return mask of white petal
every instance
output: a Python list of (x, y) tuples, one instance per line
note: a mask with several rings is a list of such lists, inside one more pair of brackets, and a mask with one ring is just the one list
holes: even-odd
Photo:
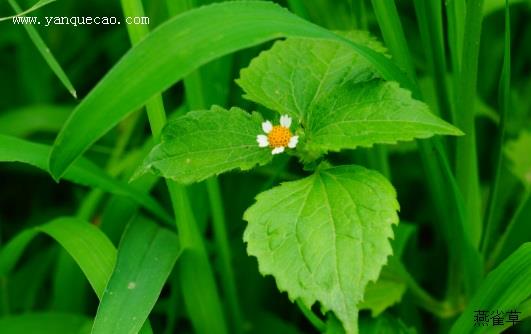
[(277, 147), (273, 149), (272, 152), (273, 155), (282, 153), (283, 151), (284, 153), (285, 147)]
[(298, 142), (298, 140), (299, 136), (292, 136), (289, 141), (288, 146), (290, 148), (295, 148)]
[(284, 127), (289, 128), (291, 125), (292, 120), (290, 116), (286, 115), (282, 115), (280, 119), (280, 124)]
[(271, 122), (270, 121), (266, 121), (262, 123), (262, 127), (263, 131), (267, 134), (268, 133), (272, 130), (273, 126)]
[(260, 147), (265, 147), (269, 146), (269, 144), (268, 137), (265, 135), (257, 135), (257, 140), (259, 148)]

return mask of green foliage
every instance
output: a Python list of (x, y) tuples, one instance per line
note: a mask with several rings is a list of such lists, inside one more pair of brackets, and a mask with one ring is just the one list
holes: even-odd
[(40, 313), (31, 313), (20, 315), (9, 316), (0, 318), (0, 327), (5, 334), (46, 334), (69, 333), (73, 333), (86, 334), (90, 333), (90, 326), (92, 322), (90, 318), (77, 314), (72, 314), (49, 312), (44, 312)]
[[(74, 163), (72, 167), (64, 176), (65, 179), (82, 185), (98, 188), (119, 195), (126, 196), (137, 202), (156, 215), (167, 222), (171, 222), (171, 219), (158, 202), (148, 195), (137, 190), (131, 186), (113, 178), (106, 173), (88, 159), (81, 158)], [(46, 145), (34, 143), (10, 136), (0, 135), (0, 162), (19, 162), (31, 165), (48, 172), (47, 161), (51, 148)]]
[(401, 320), (391, 316), (382, 316), (373, 320), (361, 322), (360, 326), (362, 333), (367, 334), (413, 334), (417, 333), (414, 329), (410, 328), (404, 324)]
[(159, 227), (147, 219), (137, 218), (126, 228), (118, 251), (116, 265), (102, 298), (94, 322), (92, 333), (136, 333), (141, 329), (156, 301), (180, 253), (179, 241), (175, 233)]
[(509, 159), (510, 168), (516, 177), (517, 176), (526, 187), (531, 187), (531, 156), (529, 149), (531, 146), (531, 132), (523, 131), (518, 138), (514, 140), (507, 143), (505, 149), (505, 153)]
[(40, 132), (46, 132), (55, 133), (59, 131), (73, 108), (69, 106), (45, 105), (35, 105), (23, 108), (20, 108), (0, 114), (0, 133), (6, 135), (21, 137), (26, 137), (32, 134)]
[(370, 309), (373, 317), (376, 317), (388, 308), (397, 303), (401, 300), (407, 288), (406, 282), (401, 273), (401, 257), (407, 242), (414, 230), (414, 226), (404, 223), (400, 223), (395, 230), (395, 235), (392, 242), (393, 254), (388, 260), (388, 262), (383, 268), (377, 281), (373, 282), (369, 282), (365, 290), (363, 300), (358, 306), (361, 309)]
[(56, 178), (61, 177), (72, 162), (99, 138), (127, 115), (141, 106), (156, 93), (168, 88), (191, 71), (212, 60), (232, 52), (277, 38), (285, 36), (300, 36), (338, 40), (348, 45), (371, 63), (381, 74), (384, 78), (397, 80), (405, 87), (411, 87), (410, 81), (389, 59), (367, 47), (344, 39), (327, 30), (312, 24), (271, 3), (249, 1), (251, 2), (233, 2), (203, 7), (175, 18), (148, 36), (128, 53), (122, 59), (76, 108), (57, 137), (50, 158), (50, 172)]
[(165, 177), (184, 183), (198, 182), (221, 173), (238, 168), (242, 170), (247, 170), (259, 165), (263, 165), (271, 161), (272, 156), (270, 151), (258, 147), (256, 140), (257, 134), (261, 132), (261, 125), (263, 118), (257, 112), (251, 115), (238, 108), (227, 110), (214, 106), (210, 111), (194, 111), (172, 121), (165, 128), (161, 137), (161, 143), (155, 146), (136, 175), (140, 175), (150, 170)]
[[(434, 116), (425, 104), (412, 98), (410, 93), (395, 83), (380, 80), (375, 68), (352, 49), (338, 42), (302, 39), (289, 39), (286, 41), (278, 42), (268, 51), (253, 60), (248, 68), (244, 69), (238, 82), (245, 92), (245, 97), (280, 113), (289, 115), (298, 120), (304, 129), (303, 149), (310, 152), (337, 151), (348, 148), (353, 149), (359, 146), (371, 146), (378, 143), (395, 143), (400, 140), (411, 140), (417, 138), (426, 138), (436, 134), (462, 135), (458, 129)], [(347, 35), (351, 40), (368, 45), (377, 52), (384, 52), (383, 47), (366, 33), (355, 32)], [(314, 153), (310, 153), (310, 159), (315, 158)]]
[[(531, 212), (529, 111), (531, 107), (529, 75), (531, 12), (526, 0), (408, 1), (292, 0), (284, 1), (150, 0), (92, 1), (81, 6), (70, 2), (31, 1), (22, 3), (28, 15), (74, 17), (90, 14), (117, 16), (121, 25), (22, 25), (3, 17), (0, 49), (0, 109), (0, 279), (0, 333), (162, 333), (191, 332), (200, 334), (291, 333), (497, 333), (507, 329), (517, 334), (531, 332), (531, 257), (529, 219)], [(280, 115), (292, 116), (291, 135), (298, 135), (298, 144), (279, 156), (257, 141), (266, 119), (276, 125)], [(487, 312), (517, 310), (522, 323), (474, 327), (474, 312), (479, 309)], [(128, 25), (120, 18), (147, 15), (150, 25)], [(22, 11), (15, 0), (6, 1), (1, 16)], [(73, 81), (83, 97), (75, 106), (57, 79), (75, 96)], [(52, 178), (70, 180), (54, 185)], [(52, 238), (35, 238), (40, 232)]]
[(472, 320), (476, 310), (518, 310), (520, 305), (528, 299), (531, 295), (531, 243), (525, 243), (488, 275), (469, 304), (466, 309), (451, 329), (451, 334), (470, 333), (482, 333), (490, 329), (484, 326), (474, 327)]
[(48, 223), (22, 232), (3, 247), (0, 253), (0, 277), (7, 275), (12, 269), (20, 257), (30, 241), (40, 232), (44, 233), (55, 239), (72, 257), (78, 264), (87, 278), (98, 297), (102, 296), (116, 261), (116, 250), (112, 244), (104, 234), (94, 226), (90, 224), (74, 218), (65, 217), (56, 219)]
[(248, 244), (248, 254), (258, 257), (260, 273), (274, 275), (279, 289), (287, 292), (292, 300), (301, 299), (308, 308), (318, 300), (324, 312), (332, 310), (341, 321), (348, 333), (357, 333), (357, 304), (362, 298), (367, 282), (376, 280), (391, 251), (388, 238), (392, 237), (392, 225), (398, 223), (396, 194), (392, 186), (379, 173), (355, 166), (346, 166), (318, 170), (314, 175), (298, 181), (289, 182), (258, 195), (257, 202), (246, 211), (244, 217), (249, 223), (243, 238)]
[[(59, 63), (49, 49), (33, 25), (29, 24), (23, 24), (24, 27), (33, 43), (50, 68), (56, 75), (65, 87), (74, 98), (77, 98), (77, 94), (70, 80)], [(28, 14), (38, 9), (55, 1), (56, 0), (41, 0), (27, 10), (23, 11), (21, 9), (15, 0), (8, 0), (9, 4), (17, 14), (16, 16), (20, 16)], [(0, 18), (0, 21), (12, 18), (8, 18)]]
[[(326, 41), (310, 39), (292, 38), (276, 42), (270, 50), (262, 53), (251, 61), (250, 66), (240, 71), (240, 78), (237, 82), (245, 92), (244, 97), (283, 114), (287, 114), (304, 124), (310, 118), (313, 111), (322, 99), (339, 87), (348, 82), (364, 82), (379, 76), (375, 67), (346, 44), (335, 41)], [(344, 33), (345, 37), (354, 42), (363, 44), (380, 53), (385, 53), (385, 48), (366, 32), (360, 31)]]

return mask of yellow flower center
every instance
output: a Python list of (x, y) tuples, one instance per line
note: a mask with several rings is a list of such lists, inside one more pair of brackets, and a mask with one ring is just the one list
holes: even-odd
[(284, 147), (288, 146), (289, 141), (292, 135), (291, 134), (290, 129), (282, 126), (273, 126), (272, 130), (269, 132), (268, 137), (270, 147), (274, 148), (279, 147)]

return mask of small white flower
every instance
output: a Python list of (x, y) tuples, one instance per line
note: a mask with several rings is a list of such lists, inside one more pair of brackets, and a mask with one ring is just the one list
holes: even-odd
[(293, 136), (290, 130), (292, 119), (287, 115), (282, 115), (280, 119), (280, 125), (273, 126), (270, 121), (266, 121), (262, 123), (262, 129), (266, 135), (262, 134), (257, 135), (257, 142), (259, 147), (265, 147), (269, 146), (272, 150), (272, 154), (279, 154), (285, 151), (286, 146), (287, 147), (292, 149), (295, 148), (298, 142), (298, 136)]

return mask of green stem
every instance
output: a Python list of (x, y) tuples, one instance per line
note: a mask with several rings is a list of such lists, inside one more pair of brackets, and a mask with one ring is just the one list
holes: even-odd
[(454, 82), (458, 82), (458, 75), (461, 64), (461, 57), (463, 54), (462, 50), (463, 46), (464, 31), (466, 14), (466, 1), (458, 0), (448, 0), (446, 3), (446, 11), (448, 31), (448, 41), (452, 65)]
[(499, 87), (500, 95), (500, 115), (499, 132), (496, 138), (493, 152), (496, 163), (493, 180), (493, 183), (488, 202), (486, 214), (485, 229), (481, 250), (484, 255), (490, 250), (490, 245), (498, 227), (498, 223), (494, 218), (495, 212), (500, 200), (500, 193), (499, 193), (503, 163), (503, 156), (502, 147), (504, 142), (506, 129), (506, 119), (510, 106), (510, 88), (511, 66), (510, 40), (511, 36), (510, 29), (510, 12), (508, 6), (506, 2), (505, 19), (505, 36), (504, 57), (502, 70)]
[[(465, 219), (462, 213), (464, 206), (459, 191), (456, 187), (454, 178), (449, 166), (447, 153), (439, 137), (428, 140), (418, 141), (419, 151), (424, 168), (428, 186), (437, 215), (448, 246), (450, 257), (450, 264), (455, 272), (464, 272), (466, 291), (475, 289), (478, 281), (477, 272), (481, 262), (474, 248), (470, 243)], [(416, 76), (413, 67), (408, 65), (412, 60), (394, 2), (389, 1), (387, 6), (383, 7), (381, 2), (373, 1), (375, 11), (380, 12), (376, 15), (385, 41), (389, 47), (394, 59), (404, 68), (408, 71), (408, 75), (414, 83)], [(457, 302), (460, 285), (460, 281), (449, 282), (452, 293), (456, 293), (450, 299)], [(420, 98), (420, 92), (417, 86), (412, 87), (414, 97)], [(459, 279), (460, 275), (451, 275), (451, 279)], [(389, 22), (396, 22), (390, 26)]]
[[(221, 266), (220, 270), (221, 282), (221, 286), (228, 303), (231, 322), (233, 332), (239, 334), (244, 332), (244, 323), (241, 309), (238, 298), (234, 273), (231, 264), (231, 256), (223, 207), (220, 191), (219, 181), (215, 178), (210, 178), (206, 183), (212, 214), (212, 220), (215, 240)], [(197, 70), (189, 74), (184, 80), (186, 100), (189, 109), (202, 109), (207, 108), (212, 104), (217, 103), (221, 105), (225, 104), (226, 96), (215, 96), (219, 99), (213, 98), (207, 99), (215, 94), (207, 95), (204, 92), (209, 88), (204, 84), (201, 70)], [(171, 14), (177, 14), (177, 11), (185, 11), (190, 9), (197, 5), (194, 1), (190, 1), (186, 4), (182, 4), (178, 7), (168, 5)]]
[(442, 118), (453, 123), (455, 119), (452, 111), (450, 103), (446, 76), (447, 70), (446, 54), (444, 44), (443, 35), (442, 12), (442, 3), (438, 1), (431, 1), (415, 0), (415, 9), (421, 35), (422, 44), (425, 51), (429, 69), (433, 77), (433, 84), (436, 92), (438, 108)]
[(211, 178), (206, 181), (207, 190), (209, 196), (212, 215), (213, 228), (221, 265), (221, 274), (222, 284), (229, 306), (230, 312), (232, 316), (233, 326), (235, 329), (235, 333), (243, 333), (243, 318), (238, 299), (234, 274), (231, 263), (231, 253), (226, 228), (226, 224), (222, 198), (219, 183), (217, 179)]
[(301, 299), (296, 299), (296, 303), (299, 308), (304, 315), (316, 329), (320, 332), (325, 332), (327, 327), (325, 323), (307, 307), (304, 304)]
[(376, 17), (384, 38), (385, 42), (397, 64), (404, 70), (411, 80), (415, 81), (415, 72), (414, 67), (405, 36), (402, 32), (402, 27), (394, 0), (372, 0), (372, 3)]
[(465, 213), (465, 219), (473, 244), (478, 248), (482, 232), (481, 219), (481, 208), (479, 182), (477, 154), (476, 150), (475, 109), (476, 91), (479, 47), (481, 31), (483, 0), (468, 0), (466, 10), (467, 14), (465, 23), (463, 49), (459, 79), (454, 87), (455, 105), (457, 126), (466, 134), (457, 140), (456, 155), (456, 175), (457, 181), (463, 195), (464, 200), (467, 205)]
[(457, 314), (459, 310), (453, 307), (453, 305), (447, 302), (441, 302), (436, 300), (421, 287), (410, 274), (400, 262), (397, 267), (402, 278), (405, 281), (407, 286), (417, 305), (435, 315), (441, 318), (449, 318)]
[[(512, 253), (520, 244), (529, 240), (529, 218), (531, 215), (531, 190), (527, 189), (524, 194), (507, 228), (499, 240), (496, 246), (490, 256), (486, 266), (486, 270), (489, 270), (494, 267), (506, 256)], [(507, 243), (508, 239), (512, 242)]]
[[(178, 263), (181, 276), (181, 286), (189, 315), (196, 332), (201, 334), (206, 333), (217, 333), (224, 334), (228, 332), (214, 276), (208, 257), (203, 238), (194, 217), (186, 188), (170, 180), (166, 181), (175, 215), (183, 253)], [(146, 103), (146, 107), (150, 126), (155, 139), (159, 138), (166, 121), (166, 115), (161, 95), (157, 95)], [(121, 0), (125, 16), (144, 16), (144, 11), (140, 0)], [(148, 33), (147, 27), (142, 25), (127, 25), (132, 43), (135, 44)]]

